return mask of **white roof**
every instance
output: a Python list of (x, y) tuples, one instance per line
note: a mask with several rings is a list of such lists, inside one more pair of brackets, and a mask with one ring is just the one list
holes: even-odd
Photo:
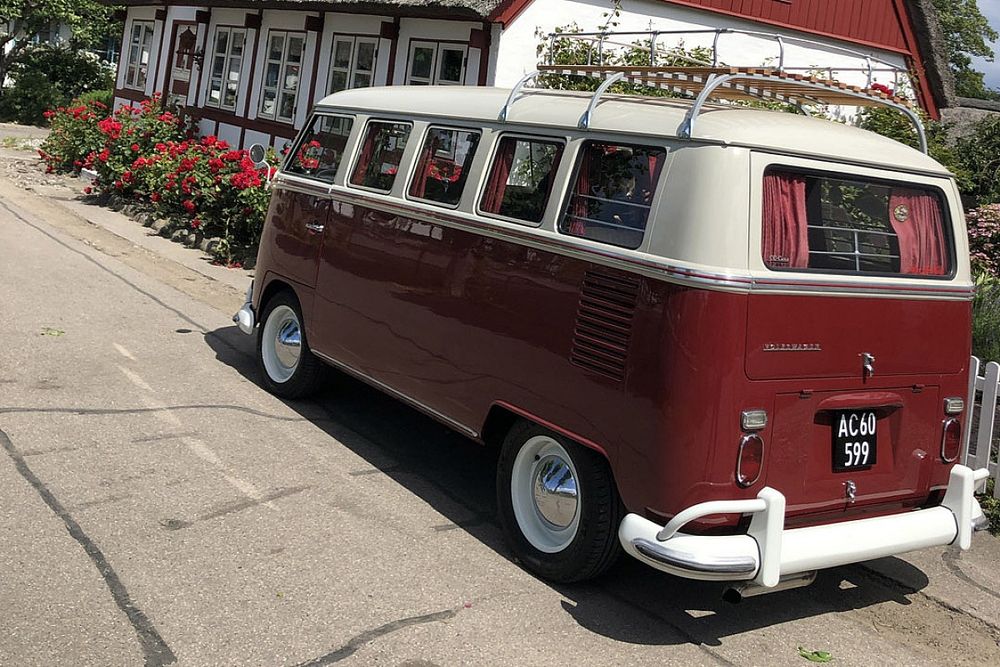
[[(697, 118), (693, 134), (694, 140), (751, 147), (772, 151), (869, 164), (896, 169), (948, 174), (947, 169), (920, 151), (880, 135), (841, 123), (795, 114), (734, 106), (710, 105)], [(319, 106), (355, 110), (368, 113), (385, 113), (469, 120), (494, 124), (510, 93), (506, 88), (458, 86), (392, 86), (346, 90), (326, 97)], [(616, 95), (604, 95), (597, 107), (590, 124), (590, 131), (674, 138), (691, 104), (690, 100)], [(511, 105), (506, 125), (529, 125), (575, 130), (591, 99), (591, 93), (525, 88)]]

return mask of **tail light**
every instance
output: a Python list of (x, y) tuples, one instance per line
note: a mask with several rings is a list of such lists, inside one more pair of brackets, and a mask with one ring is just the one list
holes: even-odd
[(941, 450), (941, 457), (944, 462), (951, 463), (957, 460), (961, 452), (961, 442), (962, 428), (959, 420), (953, 418), (944, 422)]
[(736, 470), (736, 481), (742, 487), (749, 487), (757, 481), (761, 474), (764, 455), (764, 444), (762, 438), (756, 434), (744, 435), (740, 442)]

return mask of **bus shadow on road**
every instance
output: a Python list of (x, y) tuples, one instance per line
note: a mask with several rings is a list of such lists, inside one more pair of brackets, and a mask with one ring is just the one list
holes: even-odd
[[(821, 572), (812, 586), (747, 599), (738, 605), (722, 601), (723, 584), (687, 580), (666, 575), (624, 556), (612, 570), (596, 581), (570, 585), (550, 585), (564, 597), (562, 607), (581, 627), (614, 640), (638, 644), (660, 645), (693, 644), (716, 647), (724, 638), (792, 621), (891, 602), (907, 606), (910, 596), (928, 585), (927, 575), (903, 560), (891, 558), (893, 569), (904, 573), (905, 587), (858, 564)], [(371, 464), (373, 472), (381, 472), (423, 500), (448, 520), (433, 530), (462, 529), (506, 559), (513, 560), (496, 520), (495, 451), (473, 442), (397, 400), (353, 378), (331, 369), (328, 388), (313, 400), (284, 401), (286, 405)], [(253, 339), (228, 326), (204, 335), (218, 360), (260, 387), (260, 378), (253, 354)]]

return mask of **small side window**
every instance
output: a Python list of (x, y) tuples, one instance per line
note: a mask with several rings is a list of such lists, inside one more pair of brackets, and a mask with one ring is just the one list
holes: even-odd
[(295, 151), (290, 157), (285, 172), (302, 175), (329, 183), (333, 182), (344, 154), (344, 150), (353, 125), (353, 118), (344, 116), (316, 115), (304, 133)]
[(583, 144), (579, 155), (575, 179), (559, 229), (562, 233), (627, 248), (636, 248), (641, 244), (648, 220), (652, 200), (665, 156), (663, 148), (623, 145), (589, 141)]
[(350, 180), (351, 184), (384, 192), (389, 192), (394, 183), (411, 128), (408, 123), (370, 122), (367, 128), (361, 151)]
[(411, 197), (449, 206), (458, 205), (468, 177), (468, 170), (480, 138), (480, 133), (472, 131), (438, 128), (430, 128), (419, 156), (413, 180), (408, 193)]
[(557, 168), (563, 151), (563, 145), (557, 142), (513, 137), (502, 137), (499, 142), (480, 205), (481, 212), (528, 222), (537, 223), (542, 220), (552, 187), (552, 179)]

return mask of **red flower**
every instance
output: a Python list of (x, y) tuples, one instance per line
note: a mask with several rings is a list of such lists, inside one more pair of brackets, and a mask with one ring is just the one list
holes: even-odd
[(101, 162), (107, 162), (110, 156), (110, 151), (106, 148), (99, 153), (98, 158)]
[(160, 201), (161, 197), (161, 195), (157, 192), (155, 192), (150, 195), (150, 200), (154, 203), (156, 203)]
[(190, 224), (191, 228), (196, 229), (197, 229), (202, 225), (202, 221), (198, 218), (194, 218), (191, 222)]
[(126, 170), (121, 175), (121, 181), (124, 183), (132, 183), (134, 179), (134, 175), (132, 171)]
[(182, 202), (182, 205), (187, 212), (192, 213), (196, 210), (196, 205), (191, 199), (187, 199)]
[(92, 193), (92, 187), (90, 186), (85, 186), (83, 190), (84, 194), (86, 194), (88, 195)]
[(139, 152), (140, 148), (138, 144), (137, 143), (133, 143), (130, 148), (132, 152)]

